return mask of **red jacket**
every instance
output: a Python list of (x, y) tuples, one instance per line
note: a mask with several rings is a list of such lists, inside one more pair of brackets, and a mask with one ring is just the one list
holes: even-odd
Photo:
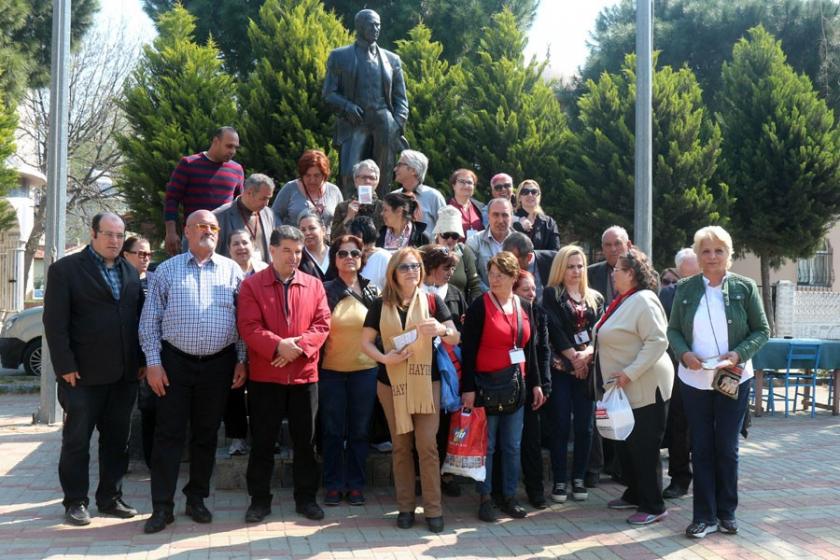
[[(239, 334), (247, 345), (249, 368), (249, 379), (259, 382), (269, 382), (287, 385), (317, 382), (319, 353), (329, 334), (331, 317), (323, 285), (319, 280), (300, 271), (296, 272), (288, 290), (290, 312), (287, 320), (284, 286), (277, 280), (273, 267), (269, 267), (246, 279), (241, 286), (238, 303), (237, 319)], [(303, 355), (293, 362), (283, 367), (272, 366), (271, 362), (276, 356), (276, 347), (281, 338), (302, 336), (298, 344), (303, 350)]]

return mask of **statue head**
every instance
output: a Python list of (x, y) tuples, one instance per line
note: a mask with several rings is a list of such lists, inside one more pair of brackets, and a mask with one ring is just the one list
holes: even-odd
[(381, 26), (379, 15), (374, 10), (368, 9), (363, 9), (356, 14), (354, 21), (356, 33), (358, 38), (372, 44), (378, 40)]

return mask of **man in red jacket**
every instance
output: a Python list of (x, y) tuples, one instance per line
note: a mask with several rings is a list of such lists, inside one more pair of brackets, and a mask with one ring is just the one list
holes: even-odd
[(297, 270), (302, 256), (304, 237), (300, 230), (291, 226), (281, 226), (272, 232), (269, 249), (273, 265), (250, 277), (241, 286), (238, 305), (238, 330), (248, 349), (249, 378), (248, 395), (252, 434), (252, 447), (247, 470), (247, 484), (251, 502), (244, 519), (248, 523), (261, 522), (271, 511), (270, 483), (274, 464), (274, 443), (282, 418), (288, 417), (293, 446), (294, 497), (297, 512), (312, 520), (321, 520), (325, 514), (315, 500), (320, 478), (315, 456), (314, 439), (318, 399), (317, 387), (319, 352), (329, 333), (330, 313), (322, 281)]

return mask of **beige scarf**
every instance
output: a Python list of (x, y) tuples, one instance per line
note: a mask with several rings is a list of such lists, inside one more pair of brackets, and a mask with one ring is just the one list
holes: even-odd
[[(408, 348), (412, 351), (412, 355), (408, 360), (386, 367), (392, 391), (397, 435), (414, 431), (411, 414), (430, 414), (437, 413), (434, 403), (431, 370), (433, 351), (432, 338), (424, 336), (419, 336)], [(427, 296), (422, 290), (417, 289), (408, 307), (405, 329), (402, 326), (397, 308), (391, 305), (383, 305), (380, 322), (380, 330), (385, 354), (394, 349), (393, 338), (415, 328), (416, 324), (429, 317), (428, 301)]]

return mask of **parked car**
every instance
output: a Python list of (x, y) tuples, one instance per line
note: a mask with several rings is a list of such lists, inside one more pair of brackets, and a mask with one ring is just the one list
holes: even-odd
[(4, 322), (2, 332), (0, 336), (0, 361), (3, 367), (16, 369), (22, 364), (27, 374), (31, 375), (40, 376), (41, 370), (41, 355), (43, 331), (43, 306), (30, 308), (9, 316)]

